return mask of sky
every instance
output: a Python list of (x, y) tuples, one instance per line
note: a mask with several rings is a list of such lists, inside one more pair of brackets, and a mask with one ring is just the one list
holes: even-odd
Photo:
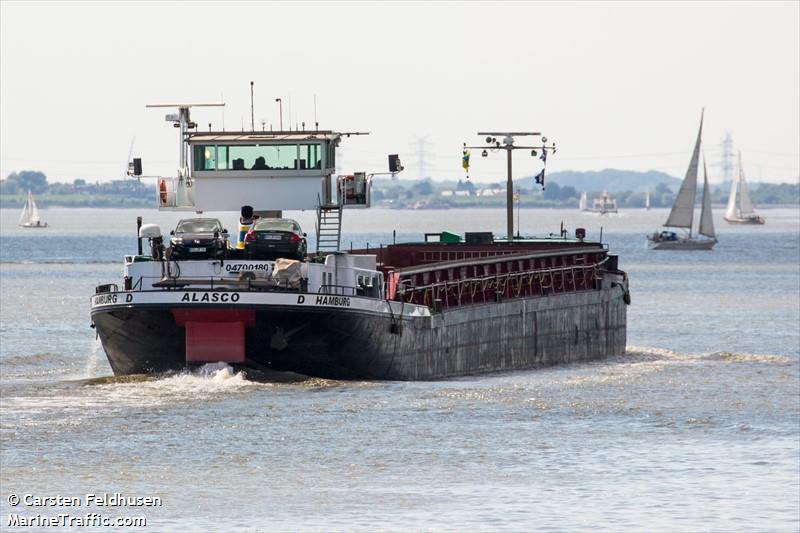
[[(253, 80), (255, 129), (279, 127), (279, 97), (283, 102), (283, 126), (312, 128), (316, 116), (320, 129), (370, 132), (370, 136), (346, 138), (339, 153), (343, 171), (386, 172), (386, 154), (399, 153), (406, 169), (400, 179), (417, 179), (422, 173), (438, 180), (462, 179), (461, 146), (482, 143), (478, 131), (537, 131), (556, 142), (558, 152), (547, 159), (547, 172), (612, 168), (661, 171), (683, 177), (697, 134), (701, 109), (705, 107), (704, 144), (711, 182), (721, 182), (720, 143), (729, 132), (749, 180), (797, 183), (800, 178), (800, 2), (304, 2), (138, 2), (16, 2), (0, 1), (0, 177), (19, 170), (42, 170), (50, 181), (123, 179), (130, 148), (143, 162), (145, 173), (174, 176), (177, 168), (177, 132), (164, 119), (165, 110), (144, 108), (147, 103), (225, 101), (225, 109), (198, 110), (192, 117), (203, 129), (250, 130), (250, 84)], [(469, 175), (476, 182), (505, 180), (505, 153), (492, 153), (484, 159), (474, 150)], [(514, 175), (534, 175), (542, 163), (523, 150), (515, 152)]]

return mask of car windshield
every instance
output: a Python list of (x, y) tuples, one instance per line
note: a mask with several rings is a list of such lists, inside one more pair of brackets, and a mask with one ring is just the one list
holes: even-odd
[(221, 229), (219, 221), (212, 219), (199, 219), (197, 220), (184, 220), (179, 223), (176, 229), (176, 233), (212, 233)]
[(257, 222), (254, 228), (255, 231), (283, 231), (300, 232), (300, 227), (295, 221), (286, 219), (264, 219)]

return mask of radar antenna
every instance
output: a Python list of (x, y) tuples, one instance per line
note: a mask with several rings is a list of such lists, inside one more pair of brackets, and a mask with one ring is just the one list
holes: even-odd
[[(548, 152), (555, 153), (556, 149), (555, 143), (547, 145), (547, 139), (539, 132), (478, 132), (478, 136), (486, 136), (484, 146), (468, 146), (464, 142), (462, 150), (462, 165), (468, 172), (470, 152), (471, 149), (482, 150), (481, 157), (487, 157), (489, 152), (501, 149), (507, 151), (507, 199), (506, 203), (507, 213), (507, 236), (509, 240), (513, 239), (513, 213), (514, 191), (512, 172), (512, 151), (517, 150), (531, 150), (531, 157), (536, 157), (540, 150), (539, 158), (543, 163), (543, 168), (535, 178), (535, 182), (544, 188), (544, 167), (546, 163)], [(525, 136), (540, 137), (541, 145), (537, 146), (518, 146), (514, 144), (515, 138)]]
[[(125, 175), (130, 177), (132, 169), (132, 156), (136, 137), (135, 134), (132, 138), (130, 143), (128, 156), (126, 160), (126, 164)], [(137, 180), (139, 179), (139, 176), (136, 176)]]

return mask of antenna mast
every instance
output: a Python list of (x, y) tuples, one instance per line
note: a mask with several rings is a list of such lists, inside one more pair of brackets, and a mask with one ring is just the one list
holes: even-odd
[(251, 131), (255, 131), (254, 128), (254, 82), (252, 81), (250, 82), (251, 96)]
[[(512, 151), (522, 149), (531, 150), (531, 157), (537, 156), (537, 150), (541, 150), (540, 159), (546, 164), (548, 150), (556, 152), (555, 142), (547, 146), (547, 138), (538, 132), (478, 132), (478, 136), (485, 136), (486, 146), (468, 146), (464, 143), (465, 168), (468, 168), (468, 149), (477, 149), (482, 150), (482, 157), (488, 157), (488, 151), (501, 149), (507, 151), (507, 239), (512, 241), (514, 233), (513, 207), (514, 197), (514, 190), (512, 172)], [(514, 146), (514, 138), (523, 136), (540, 136), (542, 144), (538, 146)], [(537, 183), (544, 185), (544, 168), (536, 178)], [(499, 142), (495, 136), (503, 138)]]

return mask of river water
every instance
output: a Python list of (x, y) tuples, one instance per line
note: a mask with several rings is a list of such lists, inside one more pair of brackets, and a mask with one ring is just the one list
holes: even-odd
[[(629, 308), (628, 353), (595, 363), (432, 382), (349, 382), (313, 379), (296, 382), (253, 382), (224, 366), (209, 365), (191, 373), (131, 382), (101, 379), (112, 374), (89, 323), (89, 298), (96, 284), (121, 281), (121, 256), (135, 251), (135, 215), (169, 229), (179, 216), (150, 210), (52, 209), (41, 211), (51, 227), (45, 230), (18, 230), (15, 211), (0, 210), (0, 530), (13, 530), (8, 517), (63, 514), (146, 517), (148, 530), (221, 531), (284, 530), (413, 530), (798, 531), (800, 524), (800, 216), (797, 209), (764, 209), (765, 227), (730, 227), (714, 212), (720, 242), (712, 252), (646, 251), (644, 235), (657, 229), (666, 217), (666, 210), (633, 210), (602, 217), (565, 210), (522, 210), (521, 233), (542, 235), (585, 226), (591, 239), (602, 235), (630, 275), (632, 304)], [(390, 211), (346, 211), (343, 241), (359, 246), (415, 239), (430, 231), (502, 231), (506, 219), (502, 210)], [(86, 506), (86, 493), (104, 493), (161, 498), (158, 506)], [(81, 497), (82, 507), (11, 505), (8, 500), (27, 495)], [(288, 213), (312, 234), (314, 213)], [(235, 216), (224, 213), (223, 223), (234, 229)]]

